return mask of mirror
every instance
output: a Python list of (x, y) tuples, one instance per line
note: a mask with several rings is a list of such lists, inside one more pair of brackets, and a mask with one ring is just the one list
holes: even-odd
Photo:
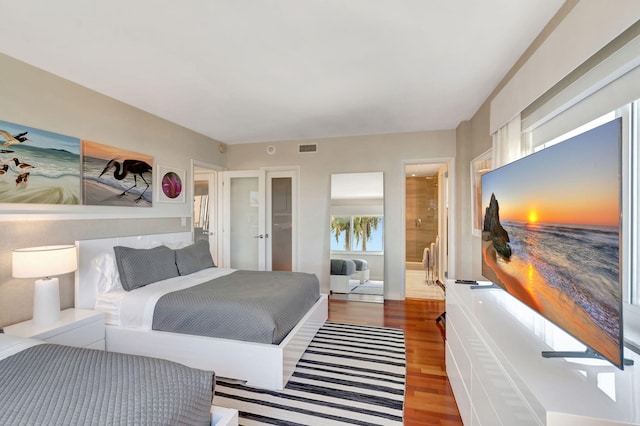
[(331, 174), (330, 239), (330, 257), (331, 261), (330, 290), (333, 298), (384, 303), (384, 185), (382, 172)]

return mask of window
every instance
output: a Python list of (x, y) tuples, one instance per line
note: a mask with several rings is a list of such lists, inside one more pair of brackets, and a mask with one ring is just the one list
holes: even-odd
[(350, 251), (350, 240), (349, 238), (351, 234), (351, 217), (337, 216), (332, 216), (330, 229), (331, 231), (331, 245), (330, 247), (331, 251)]
[(330, 229), (331, 235), (331, 251), (336, 252), (356, 252), (379, 253), (383, 252), (384, 221), (382, 216), (332, 216)]
[(626, 343), (640, 353), (640, 278), (640, 151), (638, 147), (640, 140), (640, 58), (637, 53), (640, 42), (640, 27), (632, 26), (573, 72), (521, 112), (522, 139), (534, 150), (541, 149), (618, 117), (622, 117), (622, 236), (621, 272), (623, 285), (624, 331)]

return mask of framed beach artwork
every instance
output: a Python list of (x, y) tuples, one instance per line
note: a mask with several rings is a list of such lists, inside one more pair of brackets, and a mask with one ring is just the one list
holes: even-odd
[(171, 167), (162, 166), (158, 165), (157, 182), (157, 201), (165, 203), (184, 203), (185, 201), (186, 183), (184, 170)]
[(80, 139), (0, 120), (0, 203), (58, 204), (75, 205), (81, 203), (80, 154)]
[(144, 207), (151, 207), (153, 200), (153, 157), (143, 154), (90, 141), (82, 140), (82, 166), (83, 204), (88, 205)]

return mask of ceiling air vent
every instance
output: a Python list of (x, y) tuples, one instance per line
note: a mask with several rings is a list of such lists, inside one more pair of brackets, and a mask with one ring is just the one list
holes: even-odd
[(297, 146), (299, 147), (299, 153), (313, 153), (317, 152), (317, 144), (301, 144)]

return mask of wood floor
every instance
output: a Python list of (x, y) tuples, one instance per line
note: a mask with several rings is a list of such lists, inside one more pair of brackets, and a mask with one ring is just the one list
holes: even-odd
[(445, 370), (444, 351), (444, 321), (439, 323), (434, 320), (444, 311), (444, 301), (439, 300), (409, 299), (405, 301), (386, 301), (382, 304), (329, 299), (329, 321), (397, 328), (405, 330), (407, 371), (404, 418), (405, 426), (418, 425), (431, 425), (454, 426), (462, 425), (462, 423)]

